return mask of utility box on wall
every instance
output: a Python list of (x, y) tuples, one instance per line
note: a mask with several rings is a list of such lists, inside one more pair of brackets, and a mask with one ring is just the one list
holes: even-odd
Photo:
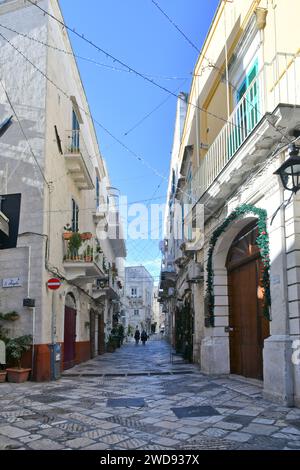
[(55, 344), (50, 344), (49, 346), (50, 350), (51, 364), (51, 380), (58, 380), (61, 376), (61, 345), (57, 343)]

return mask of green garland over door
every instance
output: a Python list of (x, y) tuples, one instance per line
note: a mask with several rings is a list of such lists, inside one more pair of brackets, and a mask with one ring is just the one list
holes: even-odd
[(206, 305), (205, 326), (210, 327), (214, 327), (214, 312), (215, 302), (214, 287), (213, 256), (215, 245), (221, 234), (223, 234), (231, 223), (246, 214), (252, 214), (256, 216), (258, 220), (258, 235), (256, 242), (259, 248), (264, 269), (263, 270), (262, 286), (263, 286), (265, 293), (265, 299), (263, 311), (264, 316), (270, 321), (270, 307), (271, 303), (269, 270), (270, 268), (269, 245), (269, 238), (267, 232), (267, 213), (265, 209), (258, 208), (255, 206), (247, 204), (243, 204), (235, 209), (213, 233), (209, 243), (207, 267), (207, 280), (206, 297), (205, 301)]

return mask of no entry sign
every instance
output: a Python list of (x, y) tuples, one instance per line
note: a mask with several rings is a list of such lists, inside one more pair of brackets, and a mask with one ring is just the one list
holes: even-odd
[(51, 278), (47, 283), (47, 287), (51, 290), (57, 290), (61, 285), (61, 281), (57, 278)]

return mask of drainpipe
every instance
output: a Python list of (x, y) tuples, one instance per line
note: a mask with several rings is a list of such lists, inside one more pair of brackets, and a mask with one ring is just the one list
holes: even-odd
[[(32, 370), (32, 375), (33, 377), (34, 369), (35, 348), (35, 326), (36, 308), (34, 307), (30, 310), (32, 310), (32, 360), (31, 358), (32, 364), (31, 366)], [(28, 267), (27, 280), (28, 278), (27, 287), (27, 298), (30, 298), (31, 277), (31, 253), (32, 249), (31, 245), (29, 245), (28, 260)]]
[(199, 110), (197, 107), (197, 100), (199, 95), (198, 90), (199, 92), (199, 85), (198, 80), (199, 82), (199, 77), (196, 77), (196, 87), (195, 85), (196, 93), (196, 106), (195, 110), (196, 114), (196, 143), (197, 165), (197, 169), (199, 168), (200, 164), (200, 149), (199, 140), (200, 142), (199, 135), (200, 131), (199, 120)]
[[(284, 193), (284, 189), (280, 183), (280, 204), (282, 204), (280, 211), (281, 239), (282, 247), (281, 245), (282, 255), (283, 273), (283, 277), (284, 289), (283, 289), (286, 314), (285, 330), (284, 335), (285, 337), (286, 335), (287, 343), (290, 339), (289, 308), (288, 295), (288, 287), (287, 264), (287, 257), (286, 234), (285, 218)], [(286, 358), (287, 371), (286, 380), (286, 406), (294, 406), (294, 377), (292, 360), (291, 359), (292, 355), (292, 351), (289, 351)], [(282, 154), (280, 164), (282, 164), (285, 160), (284, 154)]]

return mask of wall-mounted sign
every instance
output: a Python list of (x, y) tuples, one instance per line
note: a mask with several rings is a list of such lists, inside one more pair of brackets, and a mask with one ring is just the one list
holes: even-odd
[(16, 278), (11, 278), (3, 279), (2, 286), (3, 288), (7, 288), (22, 287), (22, 281), (20, 277)]
[(51, 278), (53, 279), (48, 280), (47, 285), (48, 289), (53, 290), (57, 290), (61, 286), (61, 282), (60, 279), (56, 278)]
[(26, 299), (23, 299), (23, 307), (34, 308), (35, 308), (35, 299), (28, 298), (24, 298)]

